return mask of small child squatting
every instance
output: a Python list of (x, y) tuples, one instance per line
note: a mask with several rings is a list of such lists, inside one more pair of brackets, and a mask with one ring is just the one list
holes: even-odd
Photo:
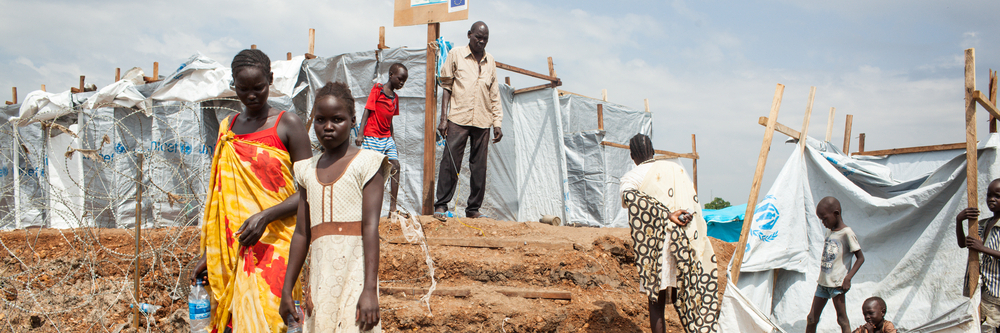
[(896, 333), (897, 331), (892, 322), (884, 320), (887, 309), (886, 304), (882, 298), (874, 296), (865, 300), (862, 307), (862, 312), (865, 319), (866, 323), (853, 331), (853, 333)]
[[(864, 262), (864, 257), (854, 232), (843, 222), (841, 206), (837, 199), (829, 196), (824, 198), (817, 204), (816, 213), (826, 228), (830, 229), (831, 233), (827, 237), (825, 242), (817, 288), (810, 311), (807, 317), (806, 333), (815, 333), (822, 311), (826, 304), (828, 299), (832, 298), (837, 315), (837, 321), (843, 333), (851, 333), (850, 325), (846, 310), (845, 298), (844, 294), (851, 289), (851, 280)], [(847, 268), (851, 261), (851, 252), (857, 258), (849, 272)]]
[[(956, 218), (956, 234), (959, 247), (971, 249), (980, 252), (981, 299), (980, 306), (981, 323), (994, 329), (1000, 333), (1000, 279), (1000, 228), (995, 228), (1000, 211), (1000, 179), (995, 179), (989, 185), (987, 189), (986, 201), (988, 209), (993, 212), (993, 216), (987, 219), (978, 220), (980, 211), (976, 208), (966, 208), (959, 213)], [(963, 221), (978, 221), (979, 239), (966, 235)]]

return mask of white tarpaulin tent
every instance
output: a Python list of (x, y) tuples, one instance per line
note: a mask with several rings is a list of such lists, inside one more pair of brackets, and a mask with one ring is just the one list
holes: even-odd
[[(815, 214), (815, 205), (822, 197), (833, 196), (841, 202), (844, 222), (856, 232), (866, 260), (852, 281), (852, 287), (845, 297), (852, 330), (864, 323), (861, 308), (863, 300), (871, 296), (881, 296), (888, 304), (886, 320), (892, 321), (901, 332), (979, 332), (977, 310), (978, 294), (971, 300), (961, 294), (968, 250), (957, 247), (955, 237), (955, 215), (966, 206), (966, 171), (964, 150), (896, 155), (885, 157), (848, 157), (832, 145), (810, 139), (803, 154), (797, 148), (788, 159), (768, 193), (756, 207), (746, 248), (738, 285), (740, 294), (750, 301), (742, 304), (754, 309), (723, 308), (723, 332), (734, 332), (759, 325), (747, 320), (738, 320), (746, 313), (758, 312), (787, 332), (803, 332), (816, 287), (826, 230)], [(979, 144), (978, 181), (980, 210), (990, 215), (985, 205), (985, 189), (990, 181), (1000, 176), (996, 150), (1000, 137), (994, 134)], [(832, 304), (828, 303), (821, 317), (817, 332), (840, 332)]]
[[(220, 121), (242, 108), (230, 87), (231, 69), (198, 53), (156, 82), (145, 84), (141, 69), (130, 70), (120, 81), (92, 92), (72, 94), (68, 91), (60, 93), (31, 92), (21, 105), (0, 106), (0, 184), (9, 184), (0, 188), (0, 229), (40, 226), (58, 228), (95, 227), (132, 227), (136, 221), (136, 178), (140, 173), (143, 186), (142, 219), (144, 227), (199, 225), (211, 160)], [(482, 212), (499, 220), (536, 221), (542, 214), (557, 215), (566, 221), (584, 225), (625, 227), (626, 223), (617, 192), (618, 178), (633, 166), (627, 150), (601, 145), (601, 140), (625, 144), (635, 133), (651, 134), (651, 114), (595, 99), (571, 95), (561, 96), (556, 89), (548, 88), (514, 95), (511, 87), (501, 84), (504, 139), (489, 147), (487, 189)], [(271, 67), (275, 78), (268, 101), (273, 107), (294, 112), (307, 121), (316, 90), (329, 81), (342, 81), (351, 88), (359, 121), (370, 89), (377, 82), (385, 82), (390, 63), (401, 62), (409, 68), (409, 81), (398, 93), (401, 113), (394, 120), (401, 167), (399, 208), (418, 213), (421, 205), (425, 94), (425, 49), (396, 48), (349, 53), (328, 57), (273, 61)], [(462, 166), (459, 188), (451, 207), (462, 213), (468, 196), (468, 162)], [(604, 104), (605, 130), (597, 130), (596, 104)], [(444, 146), (439, 140), (434, 159), (439, 162)], [(139, 154), (144, 156), (139, 170)]]

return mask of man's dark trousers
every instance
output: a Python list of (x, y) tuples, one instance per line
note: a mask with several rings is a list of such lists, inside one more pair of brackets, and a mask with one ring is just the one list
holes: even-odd
[(485, 188), (489, 135), (490, 129), (458, 125), (449, 120), (445, 147), (439, 168), (437, 188), (437, 200), (434, 205), (435, 209), (443, 208), (447, 211), (447, 206), (454, 196), (458, 180), (458, 175), (464, 155), (466, 144), (470, 141), (470, 191), (466, 211), (467, 216), (477, 215), (482, 204), (485, 193)]

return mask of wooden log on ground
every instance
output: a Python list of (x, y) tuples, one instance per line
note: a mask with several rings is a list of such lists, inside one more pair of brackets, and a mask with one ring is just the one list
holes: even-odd
[(572, 300), (572, 293), (567, 291), (557, 291), (535, 290), (525, 290), (503, 289), (498, 289), (497, 292), (509, 297), (535, 298), (561, 300)]
[[(541, 241), (521, 239), (487, 238), (477, 238), (427, 238), (427, 244), (430, 246), (472, 247), (473, 248), (519, 248), (523, 247), (544, 249), (549, 250), (561, 250), (570, 251), (574, 250), (573, 242), (565, 241)], [(413, 244), (401, 239), (388, 241), (391, 244)]]
[[(379, 293), (387, 295), (411, 295), (420, 296), (424, 295), (428, 292), (429, 288), (417, 287), (379, 287)], [(457, 288), (437, 287), (432, 295), (437, 296), (466, 297), (471, 296), (471, 290), (466, 288)]]

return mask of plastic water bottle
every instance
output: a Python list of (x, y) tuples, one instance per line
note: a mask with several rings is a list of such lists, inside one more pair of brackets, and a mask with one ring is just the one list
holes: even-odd
[[(147, 303), (139, 303), (139, 311), (146, 314), (151, 314), (155, 312), (159, 309), (161, 308), (161, 306), (149, 304)], [(130, 308), (134, 308), (134, 305), (130, 305)]]
[[(285, 319), (288, 324), (286, 333), (302, 333), (302, 325), (301, 321), (295, 321), (293, 316), (290, 315)], [(303, 312), (300, 306), (300, 301), (294, 301), (295, 306), (294, 311), (298, 315), (300, 319), (304, 319), (303, 316)]]
[(189, 297), (189, 320), (191, 332), (204, 332), (210, 323), (210, 309), (211, 305), (208, 294), (204, 287), (204, 283), (202, 279), (197, 279), (196, 286), (192, 288)]

